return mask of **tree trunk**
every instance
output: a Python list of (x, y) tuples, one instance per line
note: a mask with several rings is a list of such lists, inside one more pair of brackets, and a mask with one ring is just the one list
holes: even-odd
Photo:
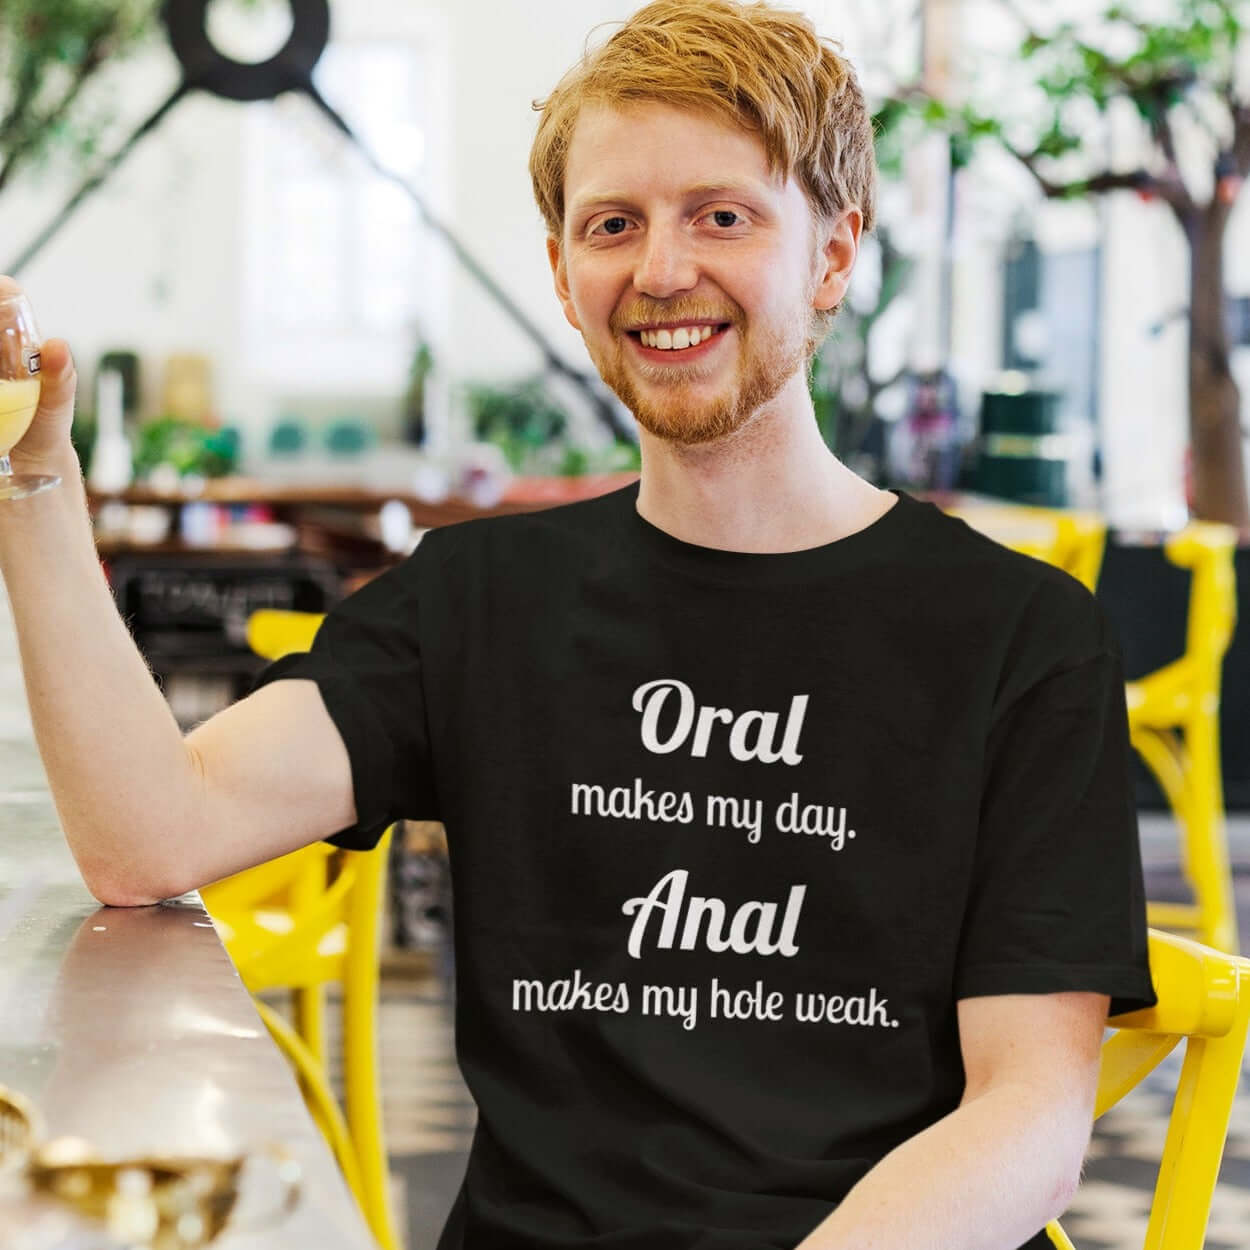
[(1196, 213), (1187, 228), (1191, 253), (1189, 366), (1188, 371), (1189, 423), (1192, 461), (1192, 512), (1196, 519), (1220, 521), (1237, 527), (1243, 541), (1250, 541), (1250, 516), (1242, 438), (1240, 393), (1231, 371), (1229, 339), (1224, 300), (1224, 236), (1229, 207), (1216, 199)]

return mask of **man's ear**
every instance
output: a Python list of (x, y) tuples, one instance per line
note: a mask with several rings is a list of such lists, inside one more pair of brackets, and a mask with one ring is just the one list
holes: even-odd
[(580, 332), (582, 328), (576, 314), (568, 285), (567, 271), (559, 239), (549, 235), (546, 241), (548, 257), (552, 269), (555, 292), (560, 302), (567, 320), (573, 328)]
[(863, 226), (863, 214), (858, 207), (845, 209), (832, 223), (818, 223), (818, 236), (822, 241), (820, 252), (820, 262), (823, 266), (813, 299), (814, 307), (823, 311), (836, 307), (844, 298), (858, 254), (858, 248)]

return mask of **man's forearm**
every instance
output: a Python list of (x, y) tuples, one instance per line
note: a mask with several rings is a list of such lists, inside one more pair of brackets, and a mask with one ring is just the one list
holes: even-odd
[[(118, 612), (97, 557), (78, 461), (69, 453), (54, 468), (64, 478), (60, 487), (29, 498), (0, 502), (0, 568), (15, 619), (22, 667), (35, 735), (61, 823), (87, 884), (107, 902), (142, 903), (176, 888), (176, 861), (173, 851), (193, 788), (193, 769), (179, 727)], [(141, 876), (130, 870), (139, 863), (150, 866)]]
[(983, 1093), (891, 1151), (856, 1184), (839, 1206), (798, 1245), (795, 1250), (1016, 1250), (1066, 1208), (1079, 1178), (1080, 1164), (1088, 1143), (1090, 1125), (1081, 1108), (1055, 1106), (1030, 1085), (1003, 1085)]

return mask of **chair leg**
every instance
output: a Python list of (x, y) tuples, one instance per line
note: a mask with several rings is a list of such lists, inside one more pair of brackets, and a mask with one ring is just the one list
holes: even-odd
[(1058, 1221), (1051, 1221), (1046, 1226), (1045, 1230), (1053, 1246), (1058, 1250), (1075, 1250), (1075, 1247)]
[(1194, 894), (1195, 904), (1150, 904), (1151, 924), (1192, 930), (1198, 941), (1230, 953), (1238, 953), (1239, 943), (1224, 822), (1217, 730), (1210, 712), (1200, 710), (1185, 727), (1183, 743), (1174, 731), (1139, 728), (1132, 733), (1132, 742), (1157, 779), (1179, 824), (1182, 868)]
[(308, 1093), (306, 1098), (333, 1151), (346, 1180), (362, 1211), (367, 1216), (360, 1168), (347, 1125), (331, 1091), (323, 1070), (316, 1064), (306, 1046), (290, 1026), (264, 1002), (254, 998), (254, 1003), (261, 1018), (276, 1043), (288, 1058)]
[(1194, 893), (1195, 903), (1174, 903), (1148, 902), (1148, 922), (1154, 926), (1195, 934), (1203, 931), (1203, 909), (1191, 866), (1192, 854), (1191, 832), (1193, 817), (1190, 800), (1190, 770), (1184, 743), (1176, 730), (1139, 726), (1131, 730), (1131, 742), (1157, 781), (1171, 809), (1178, 826), (1178, 848), (1182, 875)]
[(400, 1243), (392, 1223), (390, 1208), (388, 1158), (381, 1115), (381, 1093), (377, 1059), (376, 1001), (362, 1002), (357, 995), (347, 994), (344, 998), (344, 1068), (348, 1122), (360, 1170), (365, 1209), (375, 1237), (385, 1250), (400, 1250)]
[(361, 1171), (366, 1211), (373, 1233), (384, 1250), (400, 1250), (402, 1244), (394, 1227), (390, 1204), (388, 1160), (381, 1111), (381, 1093), (378, 1066), (377, 1011), (378, 1006), (380, 917), (392, 831), (388, 831), (373, 852), (368, 873), (359, 862), (354, 868), (361, 873), (353, 892), (351, 928), (354, 935), (348, 951), (343, 1000), (344, 1074), (347, 1118)]
[(324, 1069), (326, 1064), (325, 1013), (325, 992), (322, 984), (297, 988), (293, 992), (295, 1029), (319, 1065)]
[[(1212, 1197), (1220, 1170), (1235, 1093), (1240, 1079), (1245, 1045), (1247, 1008), (1243, 1004), (1236, 1024), (1226, 1036), (1211, 1038), (1190, 1037), (1175, 1099), (1191, 1105), (1185, 1122), (1203, 1125), (1202, 1134), (1185, 1134), (1185, 1124), (1171, 1123), (1160, 1166), (1160, 1176), (1146, 1237), (1145, 1250), (1183, 1250), (1204, 1245)], [(1210, 1070), (1201, 1094), (1197, 1093), (1199, 1068)], [(1169, 1184), (1174, 1199), (1169, 1203), (1160, 1202), (1157, 1195)]]
[(1191, 861), (1194, 884), (1203, 919), (1202, 942), (1233, 955), (1239, 953), (1239, 936), (1233, 894), (1226, 834), (1219, 743), (1217, 705), (1198, 708), (1186, 728), (1190, 767)]

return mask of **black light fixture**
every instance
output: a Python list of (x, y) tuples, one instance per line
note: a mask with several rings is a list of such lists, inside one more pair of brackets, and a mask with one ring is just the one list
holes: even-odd
[(184, 78), (195, 86), (226, 99), (244, 103), (271, 100), (289, 90), (301, 90), (309, 82), (330, 38), (330, 17), (328, 0), (287, 0), (293, 24), (291, 34), (285, 45), (269, 60), (258, 63), (241, 63), (225, 55), (213, 44), (207, 30), (207, 11), (211, 0), (166, 0), (161, 14), (173, 50), (183, 68)]
[(226, 56), (212, 42), (207, 29), (208, 0), (165, 0), (160, 13), (173, 51), (182, 68), (182, 79), (172, 93), (109, 159), (76, 190), (64, 207), (4, 271), (17, 276), (72, 216), (81, 203), (111, 175), (143, 137), (155, 129), (180, 100), (197, 89), (237, 103), (272, 100), (289, 91), (301, 91), (356, 148), (378, 175), (400, 187), (415, 205), (425, 225), (442, 237), (459, 261), (541, 352), (547, 371), (561, 374), (579, 387), (598, 416), (617, 439), (633, 439), (633, 432), (597, 376), (576, 369), (557, 355), (544, 334), (471, 255), (450, 229), (430, 212), (421, 196), (402, 176), (384, 167), (334, 108), (320, 95), (312, 75), (330, 39), (329, 0), (287, 0), (293, 28), (284, 46), (266, 62), (243, 63)]

